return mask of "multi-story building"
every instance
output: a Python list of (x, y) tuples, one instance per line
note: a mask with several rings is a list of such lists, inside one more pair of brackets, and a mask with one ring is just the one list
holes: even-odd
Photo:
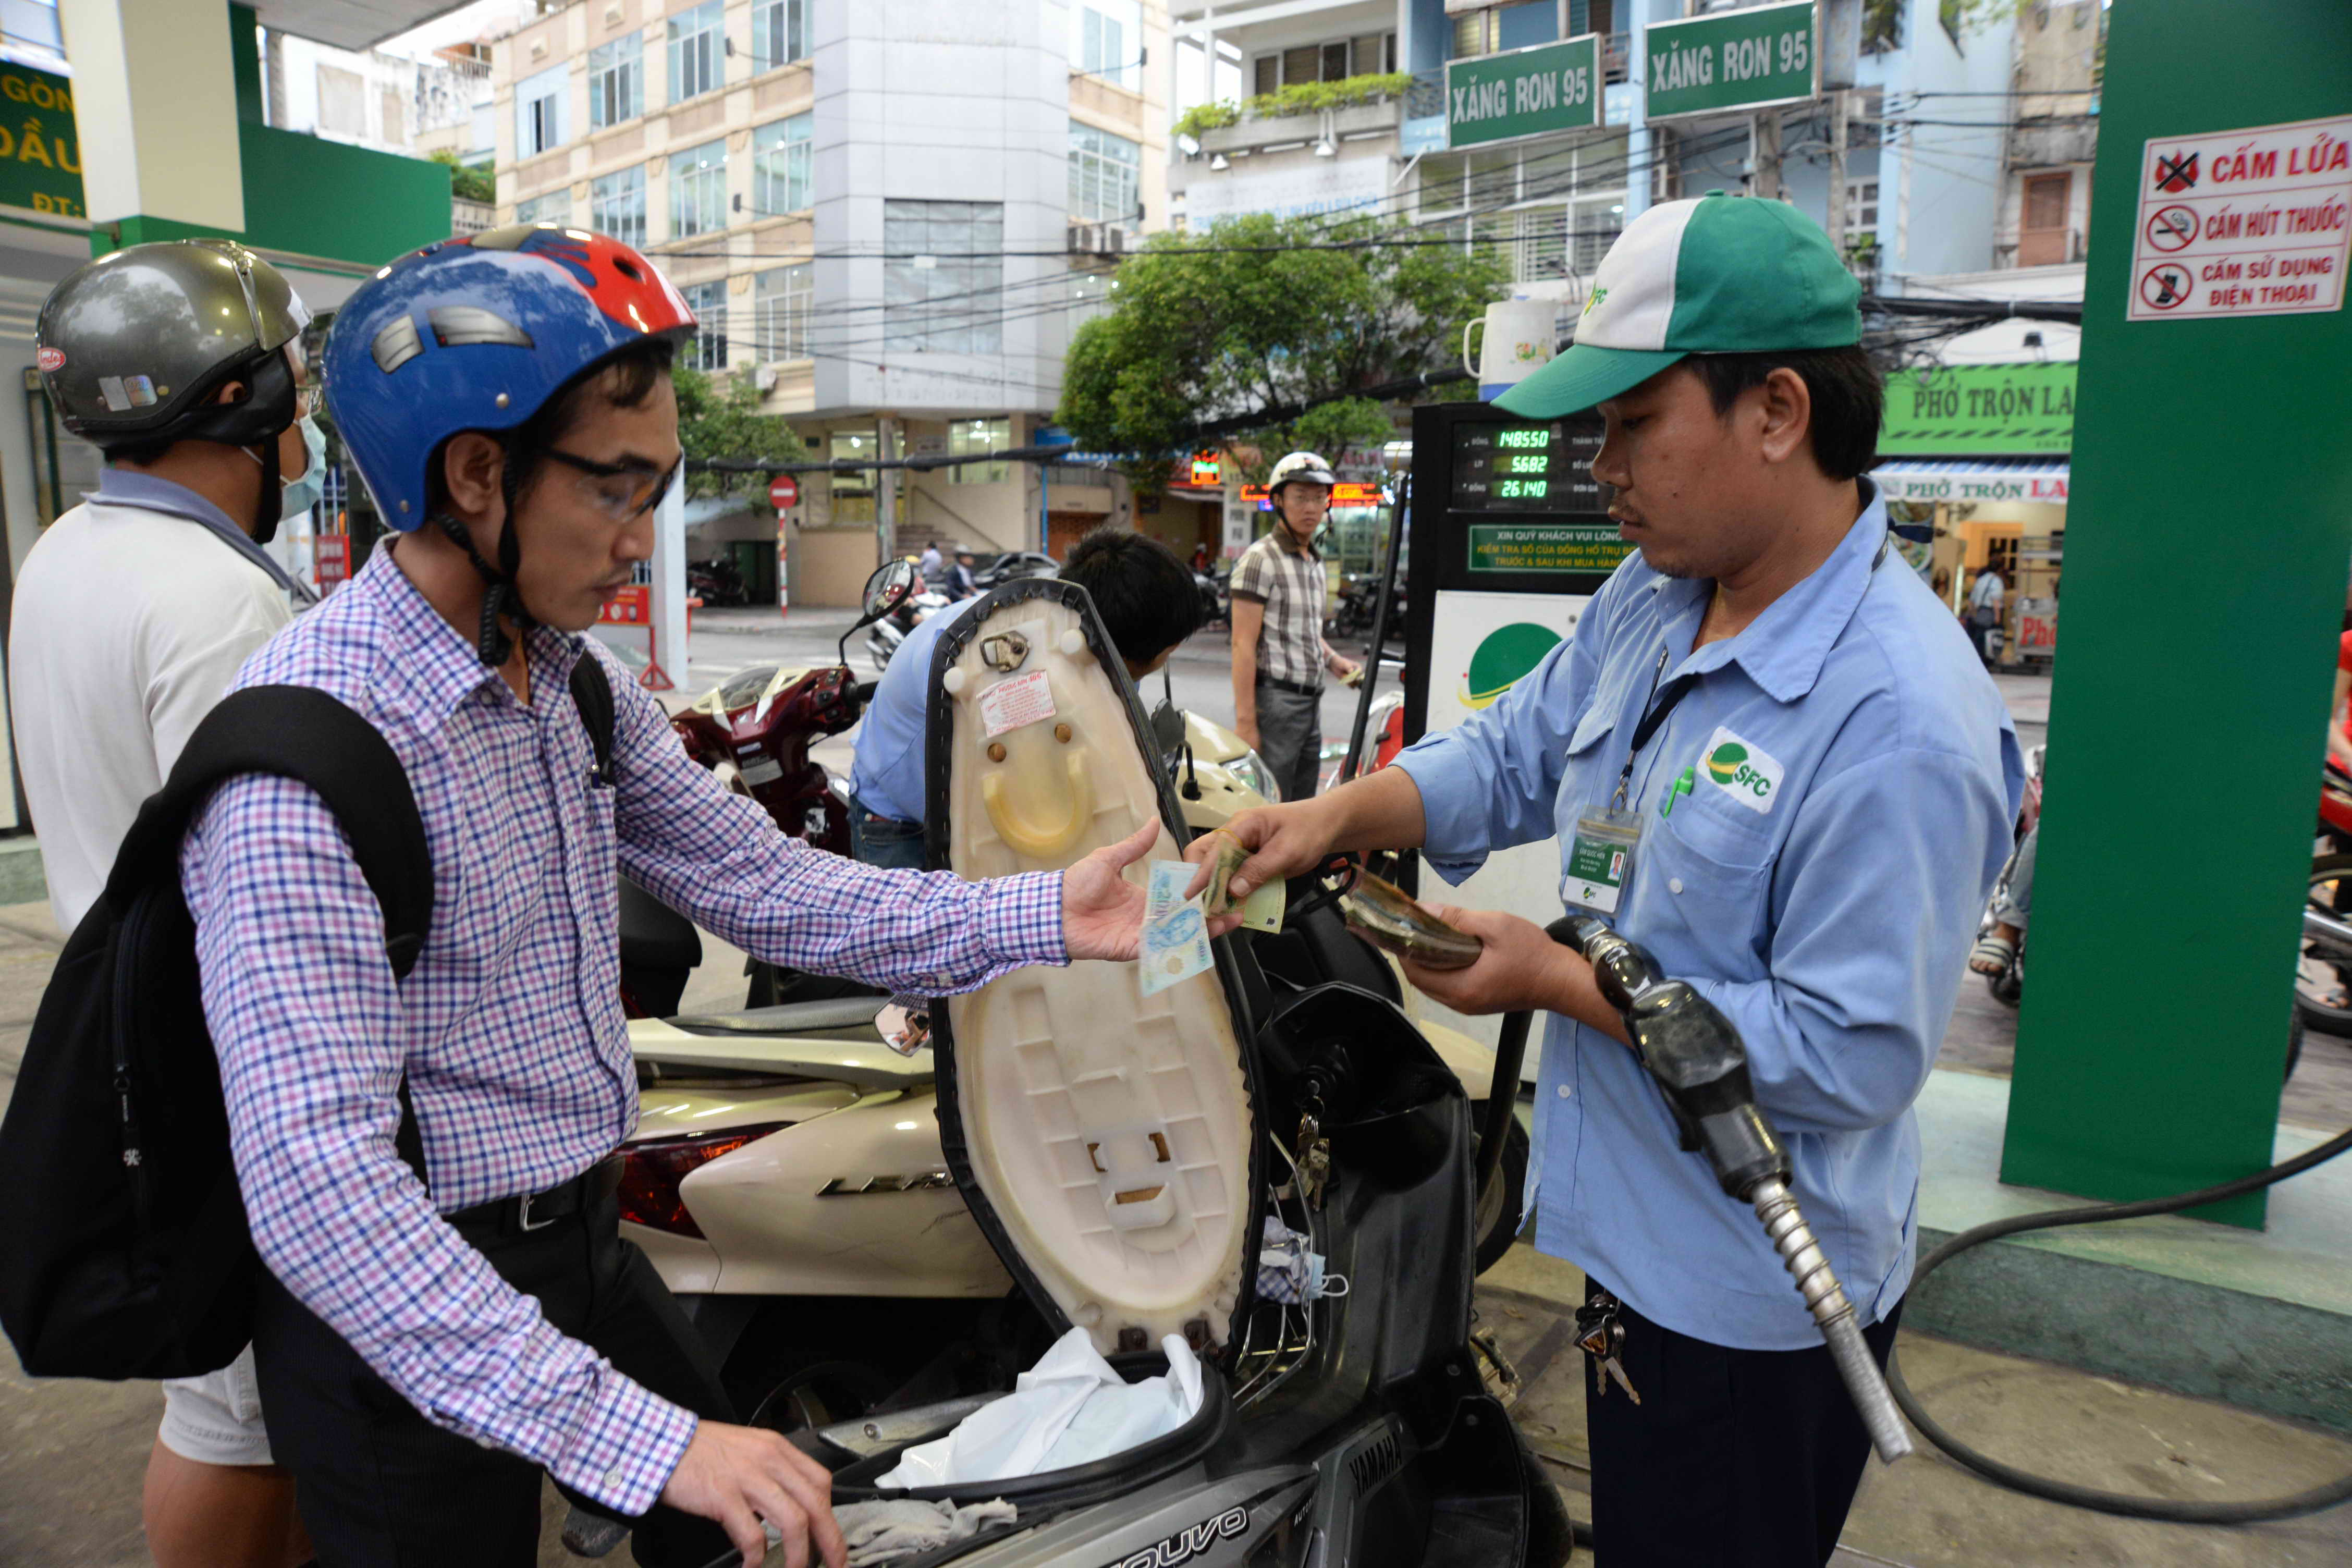
[[(976, 455), (1035, 442), (1056, 404), (1068, 331), (1107, 296), (1108, 260), (1166, 221), (1166, 96), (1150, 65), (1166, 51), (1164, 12), (1155, 0), (909, 0), (868, 7), (811, 0), (580, 0), (527, 26), (493, 47), (500, 218), (582, 224), (643, 246), (680, 288), (705, 326), (687, 359), (699, 368), (751, 377), (820, 458)], [(846, 604), (879, 555), (939, 540), (986, 550), (1064, 545), (1086, 527), (1129, 515), (1124, 485), (999, 459), (941, 468), (808, 476), (789, 542), (795, 600)], [(751, 515), (706, 523), (690, 547), (698, 552), (774, 526)]]
[[(1719, 189), (1790, 200), (1839, 236), (1856, 271), (1880, 290), (1902, 292), (1907, 278), (1990, 267), (2007, 135), (1998, 107), (2010, 85), (2011, 21), (1997, 13), (1969, 29), (1948, 25), (1937, 0), (1822, 0), (1783, 10), (1818, 60), (1778, 57), (1770, 64), (1797, 67), (1797, 82), (1742, 93), (1735, 79), (1767, 79), (1752, 52), (1717, 79), (1707, 58), (1707, 91), (1692, 93), (1682, 71), (1706, 50), (1675, 47), (1673, 25), (1759, 8), (1739, 0), (1268, 0), (1255, 5), (1171, 0), (1172, 27), (1180, 45), (1239, 62), (1245, 98), (1226, 124), (1201, 130), (1171, 178), (1188, 226), (1244, 211), (1391, 215), (1500, 249), (1519, 284), (1559, 294), (1570, 306), (1625, 222), (1654, 202)], [(1590, 125), (1501, 135), (1446, 93), (1447, 69), (1590, 34), (1598, 37)], [(1335, 109), (1298, 109), (1292, 84), (1340, 79), (1361, 102)]]

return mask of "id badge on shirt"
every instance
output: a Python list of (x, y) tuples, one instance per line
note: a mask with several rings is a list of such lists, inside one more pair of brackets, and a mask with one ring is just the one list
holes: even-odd
[(1603, 807), (1587, 811), (1578, 818), (1561, 888), (1561, 900), (1567, 906), (1606, 916), (1616, 914), (1624, 888), (1630, 883), (1642, 827), (1640, 813)]

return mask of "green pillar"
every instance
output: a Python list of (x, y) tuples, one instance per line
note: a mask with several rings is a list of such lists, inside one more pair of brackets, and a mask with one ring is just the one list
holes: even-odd
[[(2112, 9), (2095, 174), (2064, 585), (2063, 638), (2052, 696), (2050, 784), (2001, 1179), (2117, 1200), (2202, 1187), (2270, 1163), (2325, 731), (2352, 545), (2352, 311), (2126, 320), (2150, 266), (2135, 260), (2147, 142), (2352, 114), (2352, 8), (2340, 0), (2135, 0)], [(2264, 1209), (2260, 1194), (2210, 1211), (2210, 1217), (2259, 1226)], [(2210, 158), (2195, 195), (2217, 191)]]

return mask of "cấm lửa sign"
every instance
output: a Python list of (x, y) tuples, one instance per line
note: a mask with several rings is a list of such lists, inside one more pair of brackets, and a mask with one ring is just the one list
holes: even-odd
[(2145, 142), (2127, 320), (2140, 321), (2333, 311), (2343, 307), (2347, 240), (2352, 240), (2352, 115), (2189, 136), (2153, 138)]

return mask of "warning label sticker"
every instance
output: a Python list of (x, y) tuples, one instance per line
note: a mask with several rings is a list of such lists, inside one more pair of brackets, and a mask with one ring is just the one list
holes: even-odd
[(2193, 136), (2150, 139), (2145, 145), (2127, 320), (2148, 321), (2332, 311), (2342, 308), (2348, 241), (2352, 243), (2352, 115)]
[(980, 694), (978, 703), (987, 737), (992, 738), (1010, 731), (1055, 716), (1046, 671), (1041, 669), (1003, 679)]

